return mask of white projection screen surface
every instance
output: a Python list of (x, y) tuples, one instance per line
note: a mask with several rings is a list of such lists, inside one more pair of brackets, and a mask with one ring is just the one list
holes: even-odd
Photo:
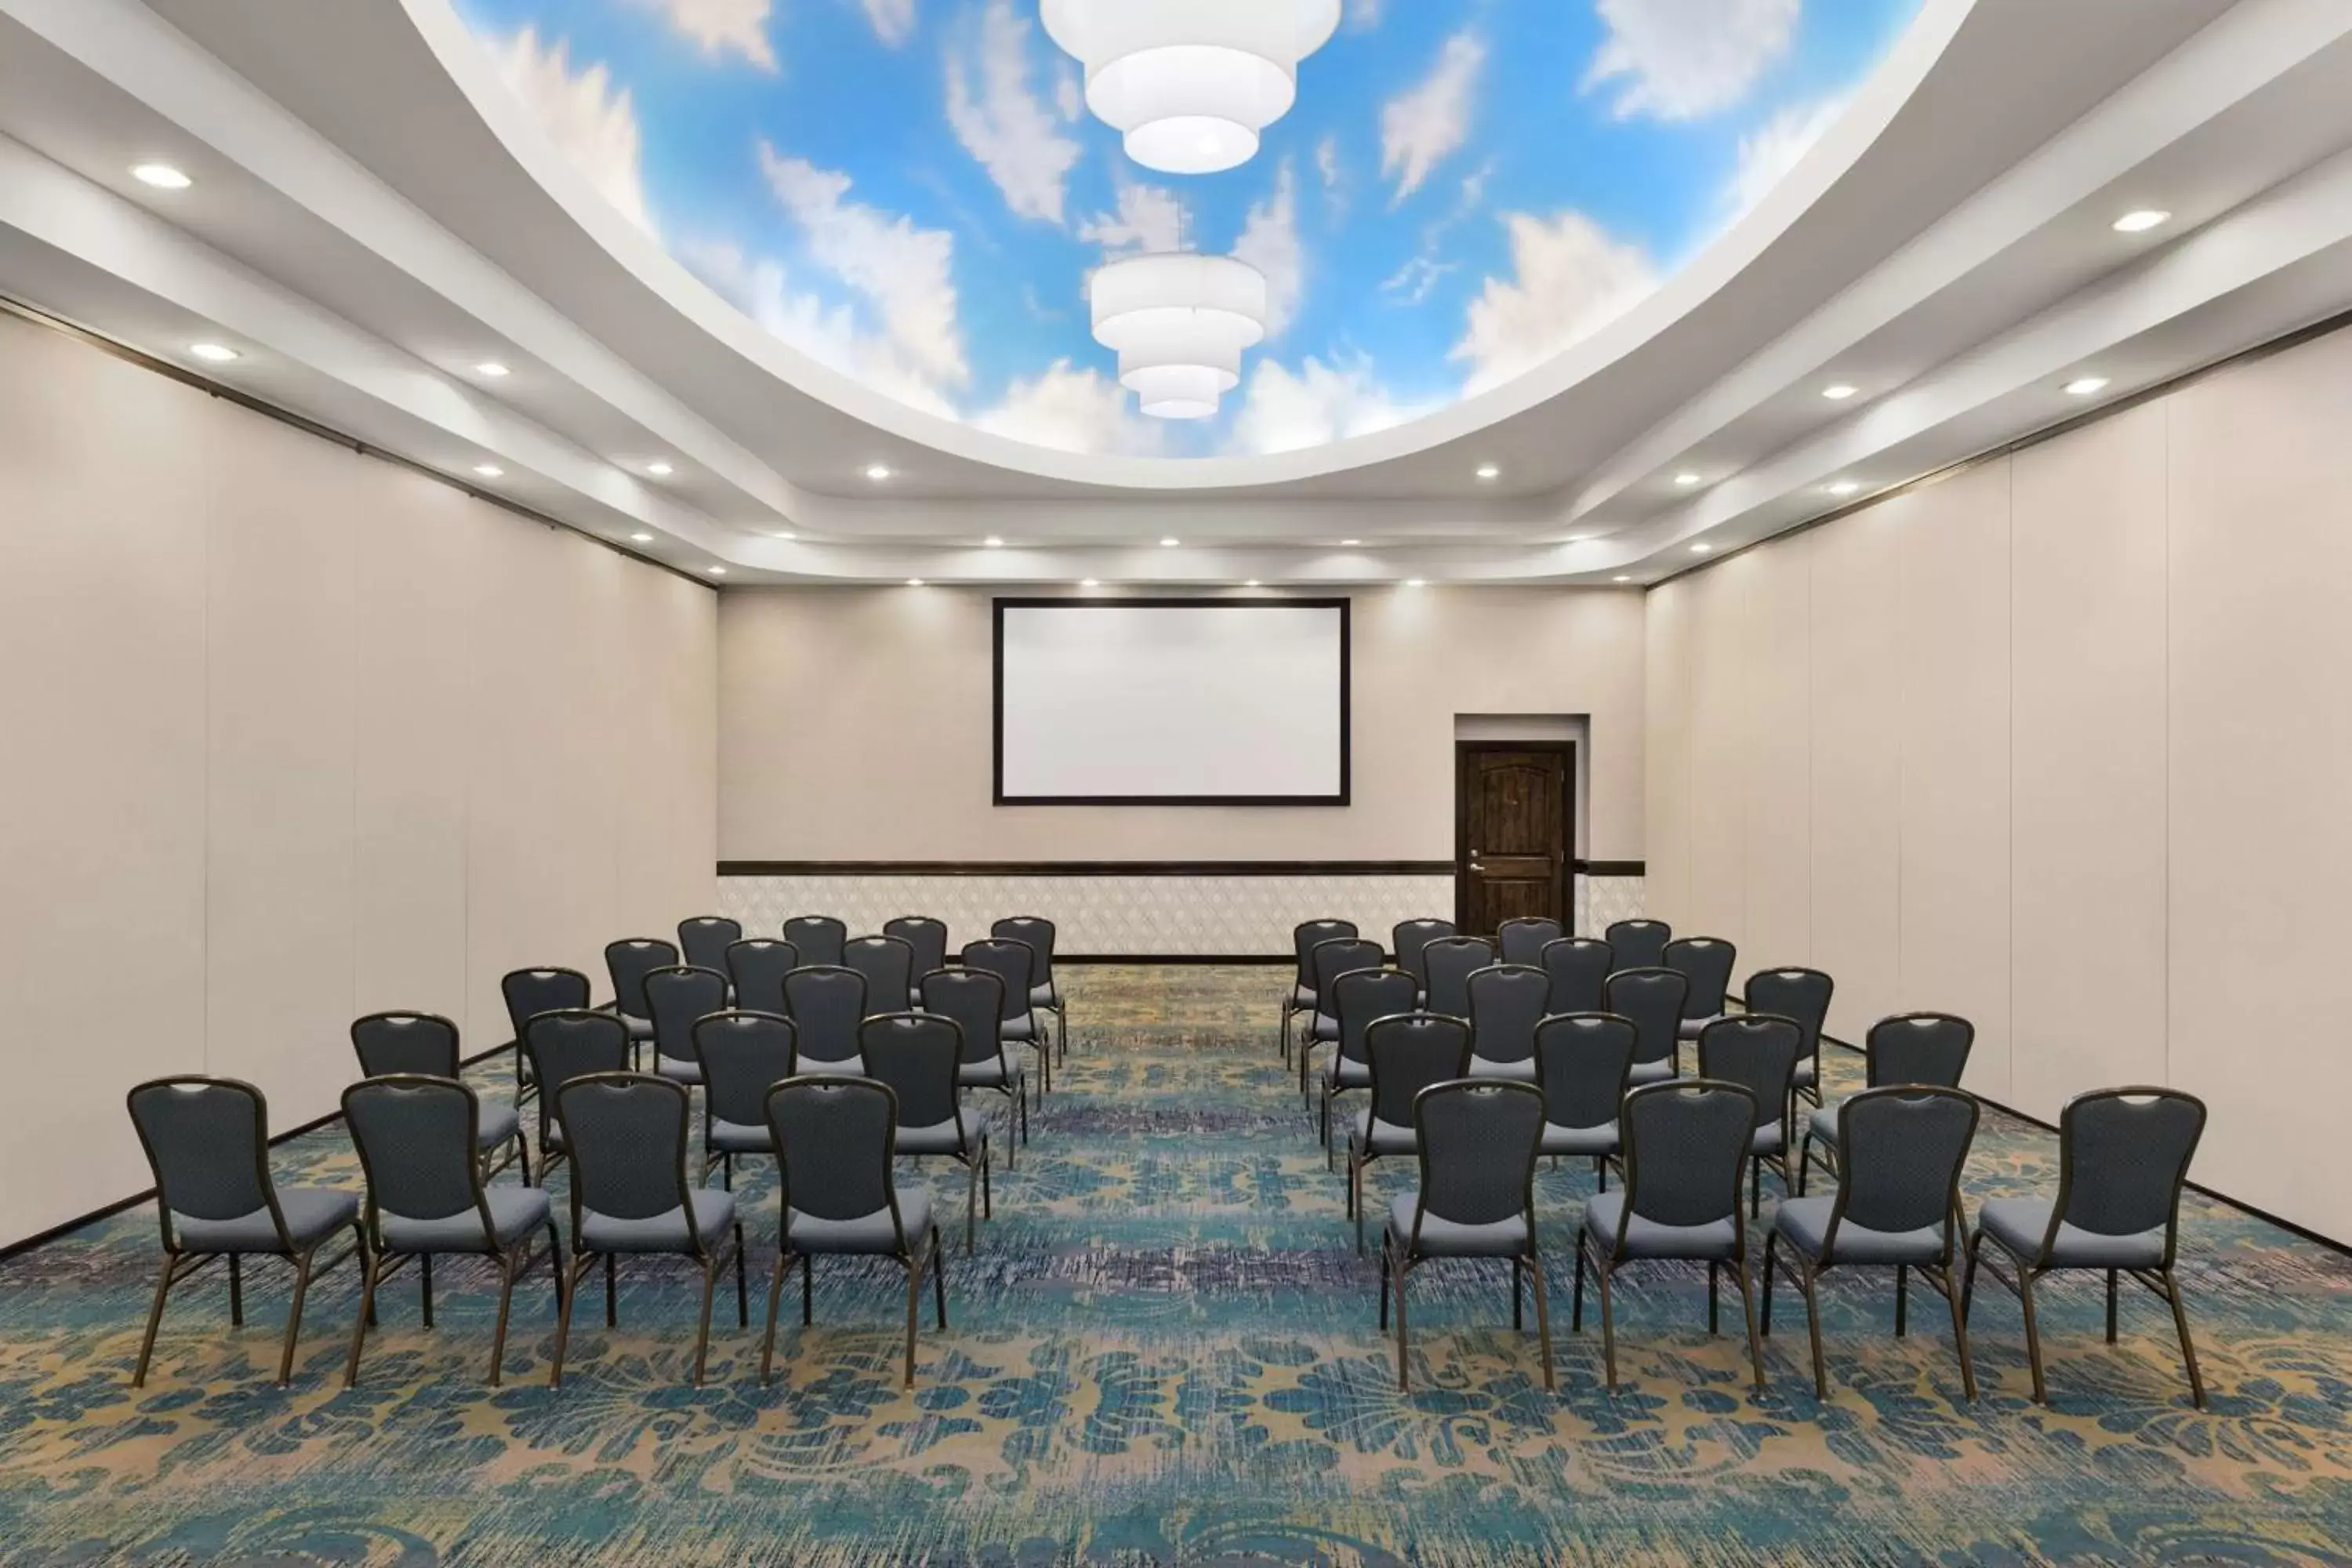
[(1346, 600), (999, 599), (995, 602), (995, 801), (1001, 805), (1345, 805), (1349, 798), (1349, 607)]

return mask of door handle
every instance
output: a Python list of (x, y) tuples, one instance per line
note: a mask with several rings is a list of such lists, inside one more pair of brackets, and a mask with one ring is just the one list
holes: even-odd
[(1474, 860), (1468, 865), (1468, 870), (1475, 874), (1483, 874), (1484, 868), (1482, 865)]

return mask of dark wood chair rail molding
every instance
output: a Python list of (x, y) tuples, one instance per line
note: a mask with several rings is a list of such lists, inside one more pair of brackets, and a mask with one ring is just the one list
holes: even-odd
[[(1055, 878), (1118, 876), (1186, 878), (1256, 877), (1452, 876), (1455, 868), (1451, 860), (1044, 861), (723, 860), (716, 863), (719, 877), (960, 877)], [(1643, 876), (1644, 862), (1636, 860), (1577, 861), (1578, 871), (1593, 876)]]

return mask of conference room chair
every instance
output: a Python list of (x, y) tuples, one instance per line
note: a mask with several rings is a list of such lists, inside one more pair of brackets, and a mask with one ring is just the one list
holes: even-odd
[(1501, 963), (1541, 967), (1543, 949), (1552, 942), (1560, 940), (1566, 935), (1559, 921), (1544, 917), (1519, 917), (1501, 922), (1496, 931), (1496, 942)]
[(719, 971), (690, 965), (676, 965), (652, 971), (644, 979), (644, 990), (655, 1034), (655, 1072), (682, 1084), (696, 1085), (702, 1083), (701, 1067), (694, 1047), (693, 1030), (698, 1020), (729, 1008), (729, 988), (726, 975)]
[[(411, 1075), (457, 1080), (462, 1075), (459, 1031), (453, 1021), (437, 1015), (395, 1010), (370, 1014), (353, 1022), (349, 1032), (364, 1078)], [(511, 1163), (519, 1164), (522, 1184), (530, 1184), (529, 1152), (518, 1110), (512, 1106), (489, 1103), (478, 1107), (477, 1155), (486, 1180)]]
[(1370, 1087), (1370, 1071), (1365, 1042), (1366, 1032), (1375, 1019), (1416, 1011), (1419, 986), (1412, 976), (1397, 968), (1353, 970), (1338, 977), (1331, 988), (1331, 1001), (1337, 1010), (1338, 1037), (1323, 1075), (1318, 1124), (1329, 1169), (1333, 1152), (1331, 1120), (1333, 1108), (1341, 1094)]
[(673, 944), (657, 939), (638, 938), (617, 941), (608, 944), (605, 952), (608, 973), (614, 987), (614, 1010), (625, 1022), (631, 1040), (633, 1063), (641, 1046), (654, 1037), (650, 1009), (644, 994), (644, 978), (655, 969), (678, 966), (680, 954)]
[(573, 1079), (554, 1090), (572, 1151), (570, 1201), (573, 1254), (562, 1299), (550, 1384), (559, 1388), (582, 1282), (600, 1260), (604, 1268), (606, 1327), (617, 1327), (615, 1269), (618, 1257), (680, 1256), (693, 1260), (702, 1270), (703, 1287), (691, 1382), (698, 1388), (704, 1381), (714, 1293), (719, 1275), (731, 1260), (738, 1288), (740, 1326), (748, 1327), (748, 1299), (742, 1230), (733, 1194), (696, 1185), (687, 1176), (690, 1090), (675, 1080), (651, 1074), (611, 1071)]
[(1697, 1071), (1702, 1079), (1735, 1083), (1747, 1089), (1756, 1101), (1759, 1121), (1750, 1142), (1751, 1215), (1760, 1214), (1761, 1172), (1769, 1164), (1781, 1178), (1784, 1196), (1794, 1194), (1787, 1117), (1790, 1080), (1801, 1043), (1801, 1029), (1788, 1019), (1769, 1016), (1738, 1016), (1713, 1019), (1700, 1034), (1697, 1045)]
[[(434, 1327), (432, 1265), (435, 1256), (474, 1256), (494, 1259), (500, 1270), (500, 1289), (489, 1373), (489, 1384), (499, 1387), (514, 1287), (544, 1255), (561, 1303), (564, 1261), (546, 1192), (527, 1186), (488, 1186), (476, 1159), (486, 1109), (471, 1088), (443, 1075), (374, 1075), (344, 1091), (341, 1105), (362, 1168), (367, 1193), (362, 1212), (363, 1279), (343, 1384), (354, 1387), (379, 1286), (406, 1261), (417, 1263), (423, 1325)], [(542, 1231), (548, 1244), (543, 1255), (534, 1246)]]
[(800, 964), (800, 955), (793, 943), (777, 939), (751, 938), (730, 943), (727, 951), (727, 969), (733, 993), (733, 1006), (742, 1010), (780, 1014), (785, 1012), (784, 978)]
[(852, 939), (843, 945), (842, 965), (858, 972), (866, 977), (865, 1008), (867, 1017), (902, 1010), (912, 998), (917, 973), (911, 944), (900, 937), (886, 935), (868, 935)]
[(1057, 1056), (1066, 1060), (1068, 1042), (1066, 1004), (1059, 994), (1053, 965), (1058, 930), (1053, 921), (1043, 917), (1017, 916), (998, 919), (990, 929), (992, 938), (1024, 942), (1032, 948), (1036, 967), (1033, 975), (1030, 1000), (1033, 1010), (1052, 1013), (1055, 1026)]
[(677, 933), (683, 963), (725, 974), (728, 971), (727, 953), (730, 945), (744, 937), (741, 923), (728, 917), (707, 915), (680, 921)]
[(1644, 918), (1634, 918), (1613, 922), (1604, 930), (1603, 938), (1612, 950), (1616, 963), (1621, 969), (1664, 967), (1665, 947), (1672, 939), (1672, 929), (1666, 921)]
[(1629, 1262), (1667, 1260), (1703, 1262), (1707, 1267), (1709, 1333), (1719, 1329), (1719, 1279), (1727, 1271), (1739, 1289), (1756, 1389), (1766, 1386), (1749, 1281), (1745, 1215), (1739, 1205), (1748, 1149), (1759, 1110), (1753, 1096), (1739, 1085), (1699, 1078), (1643, 1085), (1628, 1091), (1621, 1108), (1624, 1181), (1620, 1190), (1597, 1194), (1588, 1202), (1579, 1237), (1572, 1299), (1571, 1331), (1580, 1331), (1583, 1283), (1588, 1263), (1596, 1277), (1601, 1300), (1607, 1387), (1613, 1392), (1617, 1382), (1611, 1281)]
[[(1789, 1018), (1800, 1026), (1803, 1039), (1792, 1080), (1792, 1095), (1808, 1100), (1817, 1108), (1822, 1105), (1820, 1048), (1834, 986), (1832, 977), (1819, 970), (1796, 965), (1759, 971), (1750, 975), (1742, 992), (1742, 1005), (1748, 1014), (1767, 1014)], [(1791, 1128), (1796, 1126), (1794, 1099), (1788, 1112)]]
[(967, 942), (960, 954), (961, 965), (996, 974), (1003, 986), (998, 1037), (1007, 1046), (1031, 1047), (1038, 1052), (1041, 1097), (1052, 1091), (1053, 1057), (1030, 997), (1034, 986), (1035, 959), (1034, 951), (1024, 942), (992, 937)]
[(1635, 1025), (1638, 1040), (1629, 1082), (1635, 1087), (1673, 1079), (1678, 1074), (1679, 1025), (1687, 980), (1677, 972), (1661, 966), (1614, 971), (1604, 983), (1602, 1011), (1626, 1017)]
[(1706, 1025), (1725, 1015), (1728, 986), (1736, 958), (1735, 945), (1720, 939), (1693, 936), (1670, 942), (1663, 952), (1663, 965), (1684, 974), (1688, 984), (1678, 1029), (1679, 1038), (1696, 1040)]
[(1425, 1009), (1468, 1021), (1468, 978), (1474, 972), (1496, 963), (1496, 947), (1483, 938), (1450, 935), (1425, 943), (1421, 951), (1424, 966)]
[(1425, 997), (1428, 987), (1428, 973), (1423, 958), (1424, 950), (1430, 942), (1455, 936), (1458, 931), (1454, 921), (1432, 917), (1423, 917), (1402, 921), (1392, 926), (1390, 949), (1396, 967), (1414, 975)]
[[(247, 1256), (283, 1257), (294, 1269), (292, 1289), (277, 1379), (280, 1387), (289, 1383), (307, 1290), (313, 1279), (362, 1252), (357, 1195), (333, 1188), (276, 1185), (268, 1168), (268, 1106), (260, 1089), (239, 1080), (189, 1074), (150, 1080), (129, 1090), (126, 1104), (155, 1181), (163, 1262), (132, 1377), (133, 1388), (143, 1387), (171, 1288), (219, 1259), (227, 1261), (231, 1326), (243, 1326), (242, 1261)], [(326, 1243), (349, 1226), (353, 1245), (321, 1264), (316, 1258)]]
[(881, 934), (906, 942), (909, 951), (908, 984), (907, 987), (907, 1007), (919, 1008), (919, 978), (946, 965), (950, 934), (946, 922), (929, 916), (899, 916), (884, 922)]
[(1381, 1328), (1387, 1330), (1390, 1290), (1394, 1289), (1399, 1391), (1410, 1391), (1405, 1285), (1412, 1269), (1433, 1259), (1503, 1259), (1511, 1267), (1513, 1330), (1524, 1331), (1523, 1283), (1532, 1285), (1545, 1388), (1555, 1389), (1546, 1288), (1538, 1247), (1533, 1178), (1545, 1117), (1542, 1093), (1530, 1083), (1495, 1080), (1435, 1083), (1416, 1095), (1412, 1110), (1420, 1173), (1415, 1187), (1393, 1198), (1383, 1232), (1381, 1264)]
[(1593, 938), (1564, 937), (1545, 944), (1539, 955), (1539, 963), (1549, 978), (1549, 1014), (1592, 1013), (1604, 1010), (1604, 985), (1614, 965), (1613, 955), (1607, 942)]
[(1313, 957), (1315, 949), (1325, 941), (1356, 939), (1360, 933), (1355, 923), (1334, 918), (1303, 921), (1294, 928), (1295, 976), (1292, 986), (1286, 994), (1280, 1016), (1279, 1042), (1283, 1062), (1289, 1061), (1293, 1024), (1297, 1015), (1314, 1015), (1318, 1005)]
[(702, 1184), (706, 1184), (714, 1163), (721, 1171), (723, 1189), (731, 1190), (735, 1162), (739, 1157), (772, 1156), (775, 1152), (764, 1110), (767, 1089), (798, 1071), (795, 1026), (789, 1017), (774, 1013), (739, 1009), (711, 1014), (696, 1020), (691, 1040), (701, 1069), (704, 1097)]
[(1534, 1083), (1538, 1076), (1533, 1054), (1536, 1026), (1547, 1014), (1550, 979), (1540, 968), (1506, 962), (1478, 969), (1467, 977), (1466, 987), (1473, 1046), (1470, 1076)]
[(793, 1022), (798, 1070), (854, 1075), (863, 1074), (863, 1065), (857, 1052), (857, 1027), (867, 1013), (866, 976), (847, 967), (805, 964), (785, 977), (785, 1015)]
[(515, 1069), (515, 1104), (519, 1110), (539, 1092), (522, 1041), (529, 1020), (541, 1012), (589, 1009), (592, 1005), (592, 984), (584, 973), (562, 966), (545, 966), (509, 972), (501, 980), (501, 993), (509, 1018)]
[[(1353, 937), (1326, 940), (1318, 943), (1313, 954), (1312, 970), (1317, 1005), (1298, 1049), (1299, 1088), (1302, 1104), (1307, 1102), (1310, 1064), (1318, 1057), (1320, 1046), (1336, 1043), (1339, 1035), (1339, 1022), (1332, 1010), (1336, 984), (1342, 974), (1382, 968), (1384, 956), (1377, 942)], [(1416, 977), (1416, 998), (1426, 983)]]
[[(1866, 1032), (1864, 1045), (1866, 1089), (1902, 1085), (1960, 1088), (1976, 1032), (1969, 1019), (1936, 1012), (1914, 1012), (1881, 1019)], [(1812, 1110), (1801, 1143), (1797, 1165), (1798, 1194), (1803, 1195), (1811, 1165), (1818, 1162), (1832, 1176), (1836, 1175), (1839, 1128), (1834, 1105)]]
[[(2034, 1295), (2036, 1280), (2056, 1271), (2094, 1270), (2105, 1274), (2107, 1342), (2116, 1342), (2118, 1279), (2125, 1274), (2166, 1302), (2171, 1311), (2196, 1408), (2206, 1408), (2206, 1397), (2175, 1270), (2181, 1194), (2207, 1119), (2204, 1101), (2181, 1090), (2137, 1086), (2092, 1091), (2072, 1099), (2061, 1113), (2059, 1187), (2054, 1199), (1998, 1198), (1982, 1203), (1970, 1241), (1961, 1313), (1966, 1320), (1979, 1264), (2021, 1299), (2035, 1402), (2048, 1404)], [(2008, 1269), (1981, 1257), (1988, 1238), (2006, 1259)]]
[(936, 1015), (904, 1013), (866, 1019), (861, 1027), (861, 1050), (870, 1078), (890, 1089), (895, 1099), (895, 1158), (945, 1156), (962, 1165), (967, 1174), (967, 1254), (976, 1249), (976, 1219), (982, 1212), (992, 1219), (992, 1198), (989, 1192), (989, 1135), (985, 1118), (964, 1108), (961, 1092), (961, 1031), (953, 1019)]
[(771, 1381), (779, 1302), (792, 1270), (802, 1272), (803, 1328), (812, 1323), (814, 1264), (818, 1256), (888, 1257), (906, 1271), (908, 1288), (903, 1386), (913, 1384), (919, 1308), (924, 1274), (932, 1276), (939, 1330), (947, 1329), (943, 1251), (927, 1188), (897, 1183), (895, 1166), (898, 1111), (890, 1087), (870, 1079), (812, 1074), (789, 1080), (771, 1089), (767, 1112), (780, 1154), (780, 1247), (771, 1284), (761, 1372), (762, 1387)]
[(551, 1175), (555, 1163), (568, 1155), (568, 1143), (553, 1092), (576, 1077), (627, 1070), (634, 1049), (625, 1024), (611, 1012), (585, 1009), (562, 1009), (536, 1015), (526, 1025), (523, 1047), (530, 1057), (541, 1092), (537, 1100), (541, 1183)]
[(1608, 1191), (1608, 1163), (1621, 1153), (1620, 1112), (1639, 1034), (1631, 1020), (1607, 1013), (1549, 1016), (1538, 1024), (1534, 1043), (1538, 1085), (1544, 1096), (1545, 1121), (1538, 1152), (1549, 1156), (1592, 1159), (1599, 1191)]
[(1959, 1179), (1980, 1115), (1975, 1098), (1956, 1089), (1937, 1087), (1892, 1087), (1864, 1091), (1838, 1107), (1842, 1146), (1849, 1151), (1847, 1173), (1832, 1197), (1790, 1197), (1780, 1205), (1763, 1252), (1762, 1333), (1769, 1336), (1776, 1258), (1798, 1285), (1805, 1300), (1816, 1396), (1828, 1397), (1815, 1286), (1822, 1274), (1846, 1264), (1895, 1268), (1895, 1334), (1906, 1333), (1908, 1275), (1916, 1268), (1948, 1302), (1966, 1397), (1977, 1398), (1958, 1284), (1953, 1274), (1958, 1246)]
[(846, 924), (835, 917), (817, 915), (789, 918), (782, 926), (782, 937), (796, 948), (803, 965), (837, 967), (843, 964), (844, 949), (848, 934)]
[(1028, 1137), (1028, 1105), (1024, 1064), (1006, 1046), (1002, 1032), (1007, 986), (1000, 975), (983, 968), (938, 969), (921, 978), (923, 1011), (953, 1021), (959, 1028), (959, 1088), (989, 1089), (1003, 1097), (1015, 1136), (1008, 1139), (1005, 1148), (1008, 1171), (1015, 1169), (1017, 1143)]
[(1414, 1013), (1377, 1018), (1367, 1029), (1365, 1045), (1370, 1070), (1368, 1106), (1358, 1114), (1348, 1139), (1347, 1208), (1355, 1224), (1357, 1254), (1363, 1255), (1364, 1171), (1372, 1161), (1386, 1156), (1415, 1153), (1419, 1146), (1412, 1106), (1421, 1090), (1439, 1082), (1467, 1078), (1471, 1032), (1464, 1019), (1431, 1013)]

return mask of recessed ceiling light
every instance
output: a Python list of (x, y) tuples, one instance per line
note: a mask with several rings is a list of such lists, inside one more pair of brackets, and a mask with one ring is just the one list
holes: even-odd
[(1492, 481), (1500, 478), (1501, 470), (1497, 464), (1488, 463), (1480, 466), (1475, 471), (1475, 477), (1482, 481)]
[(499, 362), (487, 361), (477, 364), (475, 368), (478, 374), (489, 379), (498, 379), (507, 377), (510, 373), (509, 367)]
[(1702, 475), (1693, 472), (1683, 472), (1675, 476), (1675, 482), (1678, 487), (1687, 488), (1696, 486), (1703, 482)]
[(223, 363), (235, 361), (241, 357), (237, 351), (220, 344), (210, 342), (199, 342), (192, 345), (189, 352), (199, 359), (211, 363)]
[(984, 547), (994, 549), (1003, 547), (1004, 542), (1001, 537), (993, 536), (989, 536), (982, 541)]
[(1259, 579), (1249, 579), (1244, 582), (1244, 586), (1250, 588), (1256, 588), (1262, 585)]
[(1859, 482), (1848, 479), (1834, 482), (1825, 487), (1828, 492), (1834, 496), (1847, 496), (1856, 493), (1861, 487)]
[(723, 565), (714, 564), (707, 567), (706, 571), (709, 574), (721, 576), (727, 574), (728, 569)]
[(911, 577), (907, 579), (906, 585), (919, 588), (925, 585), (925, 580), (919, 577)]
[(2105, 388), (2109, 384), (2107, 378), (2097, 376), (2084, 376), (2069, 382), (2062, 388), (2067, 395), (2076, 396), (2089, 396)]
[(1698, 542), (1691, 546), (1691, 552), (1703, 554), (1711, 552), (1713, 546), (1706, 542)]
[(2172, 215), (2168, 211), (2157, 209), (2137, 209), (2121, 216), (2111, 225), (2115, 231), (2126, 234), (2145, 232), (2158, 226), (2169, 220)]
[(1420, 588), (1427, 585), (1425, 579), (1416, 577), (1405, 580), (1403, 585), (1409, 588)]
[(674, 468), (672, 465), (666, 461), (656, 460), (647, 464), (646, 470), (649, 476), (656, 478), (667, 478), (673, 474)]
[(1163, 547), (1178, 547), (1181, 542), (1177, 537), (1162, 537), (1159, 542), (1160, 545)]
[(496, 479), (503, 477), (504, 469), (495, 464), (486, 464), (476, 465), (473, 471), (485, 479)]
[(777, 540), (789, 542), (795, 538), (794, 532), (787, 530), (780, 530), (773, 532), (772, 536)]
[(1356, 547), (1360, 546), (1362, 542), (1360, 539), (1349, 538), (1339, 541), (1341, 547)]
[(871, 481), (879, 482), (887, 480), (892, 477), (892, 469), (886, 464), (877, 462), (869, 465), (865, 470), (865, 476)]
[(655, 535), (649, 532), (641, 531), (633, 533), (629, 536), (632, 542), (638, 543), (647, 543), (653, 542)]
[(130, 173), (142, 183), (159, 189), (176, 191), (189, 188), (193, 184), (191, 177), (173, 165), (158, 163), (149, 163), (134, 166)]
[(1618, 584), (1624, 584), (1629, 583), (1633, 580), (1630, 575), (1618, 575), (1613, 577), (1612, 581)]
[(1822, 388), (1822, 395), (1824, 398), (1832, 401), (1842, 401), (1849, 399), (1857, 395), (1858, 388), (1851, 384), (1834, 383)]

